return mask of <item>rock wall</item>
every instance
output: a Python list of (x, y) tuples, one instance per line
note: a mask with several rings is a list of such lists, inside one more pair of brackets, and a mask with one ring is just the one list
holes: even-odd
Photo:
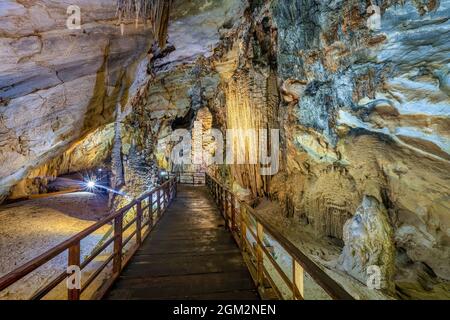
[(73, 144), (59, 156), (32, 170), (27, 174), (26, 178), (21, 180), (15, 185), (11, 189), (9, 193), (9, 199), (18, 199), (26, 197), (30, 195), (44, 193), (48, 191), (49, 184), (56, 177), (66, 174), (78, 172), (82, 173), (103, 166), (110, 161), (110, 156), (114, 133), (114, 126), (110, 124), (103, 126), (89, 134), (83, 139)]
[(65, 30), (65, 7), (52, 1), (3, 1), (0, 5), (0, 56), (4, 62), (0, 67), (0, 192), (3, 197), (20, 181), (15, 193), (37, 192), (26, 188), (38, 176), (54, 175), (61, 171), (88, 166), (79, 155), (98, 150), (91, 165), (110, 153), (115, 109), (118, 103), (125, 106), (121, 138), (128, 183), (144, 190), (151, 182), (141, 177), (156, 170), (155, 165), (170, 169), (171, 133), (177, 128), (192, 129), (194, 119), (207, 119), (207, 126), (222, 129), (280, 129), (281, 168), (273, 177), (260, 176), (257, 165), (210, 166), (209, 170), (246, 197), (269, 198), (278, 210), (272, 211), (291, 221), (300, 233), (312, 229), (311, 241), (328, 239), (327, 244), (340, 254), (327, 266), (364, 286), (369, 266), (378, 266), (383, 271), (387, 296), (406, 298), (448, 297), (450, 270), (450, 101), (449, 94), (450, 0), (381, 0), (373, 2), (380, 7), (380, 25), (373, 31), (367, 23), (374, 20), (366, 0), (267, 0), (175, 1), (167, 48), (162, 51), (154, 50), (144, 62), (141, 58), (150, 49), (149, 29), (127, 27), (123, 37), (114, 19), (113, 0), (75, 1), (85, 12), (82, 31)]
[[(58, 157), (76, 143), (98, 128), (113, 121), (115, 108), (117, 101), (126, 101), (128, 90), (135, 77), (135, 69), (142, 56), (146, 54), (152, 42), (151, 30), (141, 27), (127, 26), (122, 37), (115, 15), (116, 0), (101, 0), (95, 1), (75, 0), (70, 3), (81, 8), (82, 25), (80, 30), (70, 30), (66, 27), (67, 13), (67, 5), (59, 2), (42, 0), (34, 1), (1, 1), (0, 9), (0, 100), (0, 198), (7, 197), (12, 187), (29, 175), (31, 171), (46, 165), (50, 161)], [(43, 177), (51, 175), (41, 170)]]
[[(254, 197), (267, 196), (278, 203), (284, 214), (299, 225), (299, 233), (305, 224), (314, 228), (316, 238), (324, 237), (349, 241), (344, 235), (345, 225), (355, 217), (358, 208), (367, 196), (386, 210), (386, 220), (379, 224), (382, 230), (373, 234), (376, 239), (358, 238), (350, 240), (368, 252), (378, 252), (380, 266), (386, 273), (391, 294), (406, 298), (442, 295), (442, 284), (450, 281), (450, 186), (450, 151), (449, 58), (450, 1), (377, 1), (381, 11), (381, 25), (377, 31), (367, 27), (372, 18), (366, 1), (279, 0), (275, 1), (250, 1), (240, 23), (227, 31), (209, 61), (221, 78), (214, 99), (207, 104), (214, 116), (214, 126), (221, 128), (281, 128), (282, 167), (278, 174), (264, 181), (253, 168), (235, 166), (210, 168), (231, 185), (250, 190)], [(344, 267), (352, 276), (363, 282), (368, 266), (360, 261), (357, 265), (360, 275)]]
[[(286, 91), (298, 99), (285, 99), (284, 104), (289, 110), (289, 120), (284, 122), (287, 139), (287, 163), (283, 177), (272, 191), (280, 190), (280, 201), (293, 203), (295, 217), (306, 216), (321, 234), (341, 238), (341, 230), (364, 196), (374, 197), (388, 209), (390, 222), (394, 230), (394, 242), (398, 250), (403, 249), (412, 260), (429, 266), (439, 278), (450, 280), (449, 247), (450, 205), (449, 200), (449, 151), (450, 98), (448, 93), (449, 51), (448, 38), (450, 1), (411, 2), (399, 3), (383, 1), (378, 2), (382, 10), (380, 30), (370, 31), (366, 25), (368, 17), (366, 1), (335, 1), (330, 5), (324, 1), (278, 1), (274, 7), (274, 15), (278, 30), (278, 73)], [(286, 187), (295, 183), (298, 187), (285, 193)]]
[[(180, 52), (168, 55), (159, 66), (156, 79), (147, 89), (146, 108), (159, 132), (155, 136), (160, 164), (166, 166), (172, 144), (168, 140), (174, 123), (184, 123), (185, 128), (191, 128), (198, 106), (207, 106), (213, 116), (213, 127), (221, 129), (225, 135), (225, 129), (277, 128), (281, 130), (281, 169), (275, 176), (267, 178), (259, 174), (258, 165), (210, 166), (210, 170), (240, 193), (257, 197), (268, 197), (277, 204), (284, 216), (298, 224), (298, 232), (307, 227), (314, 229), (314, 237), (334, 239), (343, 254), (335, 261), (337, 270), (343, 270), (365, 285), (368, 268), (374, 260), (385, 274), (387, 294), (401, 298), (442, 296), (450, 276), (449, 228), (450, 224), (449, 151), (450, 100), (448, 91), (449, 51), (448, 37), (450, 1), (378, 1), (382, 22), (376, 31), (368, 27), (368, 21), (374, 19), (366, 1), (279, 0), (275, 1), (249, 1), (239, 17), (220, 26), (220, 40), (212, 53), (202, 53), (205, 58), (200, 59), (205, 72), (192, 76), (200, 60), (187, 57), (180, 60)], [(372, 218), (360, 226), (369, 236), (349, 236), (348, 225), (355, 221), (365, 204), (365, 198), (378, 205), (381, 213), (373, 229)], [(349, 252), (359, 251), (361, 258), (354, 257), (349, 260)], [(368, 252), (375, 253), (372, 260), (366, 258)]]

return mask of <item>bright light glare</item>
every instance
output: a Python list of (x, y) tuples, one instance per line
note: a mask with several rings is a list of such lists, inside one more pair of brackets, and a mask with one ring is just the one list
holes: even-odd
[(95, 188), (96, 184), (94, 181), (88, 181), (87, 183), (87, 187), (91, 189), (94, 188)]

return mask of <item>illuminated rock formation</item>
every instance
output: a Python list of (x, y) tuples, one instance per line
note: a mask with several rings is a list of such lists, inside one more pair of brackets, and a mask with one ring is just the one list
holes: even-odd
[[(80, 30), (71, 30), (66, 27), (67, 13), (67, 4), (44, 0), (27, 2), (3, 1), (0, 5), (0, 39), (1, 45), (0, 56), (2, 63), (0, 70), (0, 163), (0, 197), (8, 195), (11, 187), (28, 176), (31, 170), (37, 169), (63, 153), (98, 128), (113, 121), (116, 101), (124, 98), (118, 96), (120, 92), (126, 93), (133, 81), (137, 64), (144, 57), (150, 47), (151, 29), (127, 27), (125, 36), (121, 36), (119, 27), (116, 23), (114, 0), (84, 1), (71, 1), (75, 5), (79, 5), (81, 9), (82, 24)], [(43, 176), (50, 175), (42, 171)]]
[[(450, 57), (450, 1), (405, 0), (374, 1), (380, 8), (379, 22), (364, 0), (260, 0), (174, 1), (167, 47), (163, 49), (155, 48), (150, 30), (127, 25), (122, 37), (111, 0), (73, 1), (86, 7), (82, 31), (65, 30), (65, 9), (51, 1), (5, 2), (0, 3), (0, 57), (3, 63), (0, 68), (0, 197), (24, 195), (45, 189), (45, 182), (36, 180), (94, 166), (110, 157), (114, 132), (115, 106), (120, 102), (123, 114), (121, 151), (129, 190), (138, 194), (148, 183), (145, 172), (156, 175), (157, 167), (171, 169), (170, 156), (174, 143), (169, 138), (176, 128), (192, 129), (195, 120), (204, 120), (204, 129), (219, 128), (225, 136), (227, 129), (280, 129), (280, 170), (275, 176), (261, 176), (258, 164), (212, 165), (207, 169), (256, 206), (271, 200), (273, 220), (283, 218), (296, 227), (290, 239), (301, 233), (309, 237), (296, 244), (359, 297), (420, 298), (448, 298), (450, 275)], [(384, 290), (374, 293), (366, 288), (367, 267), (377, 265), (385, 276)], [(211, 153), (214, 144), (209, 140), (203, 143)], [(134, 170), (129, 169), (145, 166), (144, 174)], [(92, 161), (83, 161), (84, 151)]]

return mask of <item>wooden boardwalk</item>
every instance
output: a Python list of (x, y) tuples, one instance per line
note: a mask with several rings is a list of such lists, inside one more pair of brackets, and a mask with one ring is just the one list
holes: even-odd
[(259, 299), (257, 291), (239, 250), (231, 235), (224, 227), (224, 221), (213, 201), (209, 196), (205, 187), (195, 187), (179, 186), (178, 196), (155, 229), (143, 244), (105, 298), (114, 300), (137, 299), (190, 299), (194, 300), (217, 299)]

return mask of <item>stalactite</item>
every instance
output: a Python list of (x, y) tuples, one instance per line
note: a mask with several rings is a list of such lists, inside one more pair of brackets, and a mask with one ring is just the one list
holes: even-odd
[[(278, 116), (277, 99), (274, 97), (277, 95), (275, 78), (273, 73), (269, 70), (258, 70), (252, 69), (248, 70), (239, 70), (228, 84), (226, 97), (227, 113), (227, 129), (250, 130), (255, 130), (256, 135), (254, 145), (245, 147), (244, 159), (249, 159), (249, 151), (248, 147), (254, 147), (257, 163), (253, 164), (249, 163), (232, 165), (231, 170), (233, 176), (240, 185), (251, 189), (253, 195), (258, 196), (265, 196), (269, 191), (269, 183), (270, 177), (266, 176), (261, 176), (261, 166), (259, 162), (259, 147), (258, 143), (260, 138), (259, 133), (259, 129), (275, 129), (279, 128), (277, 122)], [(247, 138), (243, 135), (237, 136), (237, 145), (233, 147), (235, 155), (244, 148), (248, 142), (246, 142)]]
[(150, 21), (155, 38), (159, 44), (160, 48), (165, 48), (168, 34), (168, 27), (170, 14), (170, 10), (173, 0), (117, 0), (117, 14), (119, 18), (119, 22), (122, 22), (122, 19), (133, 18), (136, 20), (136, 25), (141, 18), (145, 22)]
[(112, 179), (111, 183), (113, 188), (118, 189), (123, 186), (124, 182), (124, 174), (122, 158), (122, 148), (121, 125), (121, 108), (120, 103), (117, 103), (116, 108), (116, 116), (114, 132), (114, 140), (111, 158)]

